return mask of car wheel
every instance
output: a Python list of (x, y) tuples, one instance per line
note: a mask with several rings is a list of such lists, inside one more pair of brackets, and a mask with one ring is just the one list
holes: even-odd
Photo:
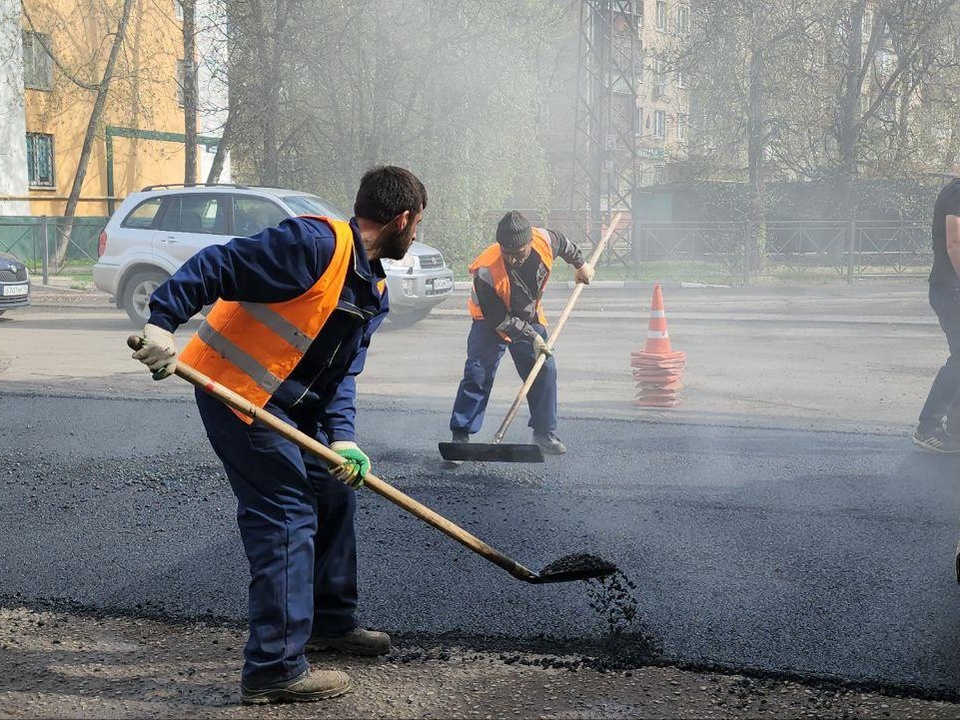
[(167, 280), (168, 275), (159, 271), (149, 271), (135, 274), (126, 285), (123, 300), (123, 306), (132, 322), (139, 326), (144, 325), (149, 318), (150, 311), (148, 305), (150, 297), (157, 287)]
[(424, 309), (416, 309), (399, 312), (391, 310), (388, 315), (393, 325), (399, 328), (409, 327), (425, 319), (430, 313), (430, 308)]

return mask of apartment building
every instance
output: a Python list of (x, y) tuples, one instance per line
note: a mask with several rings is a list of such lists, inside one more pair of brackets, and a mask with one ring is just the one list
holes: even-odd
[(690, 31), (690, 7), (687, 0), (636, 0), (640, 41), (640, 62), (638, 68), (638, 91), (635, 126), (639, 163), (639, 184), (644, 185), (658, 184), (668, 180), (668, 166), (686, 157), (690, 124), (689, 113), (690, 102), (686, 79), (668, 58), (676, 51)]
[[(3, 119), (0, 173), (0, 215), (61, 215), (78, 167), (82, 145), (122, 4), (71, 0), (0, 0), (0, 58), (4, 59), (0, 82), (0, 115)], [(146, 185), (182, 182), (184, 171), (184, 120), (182, 104), (182, 10), (177, 0), (135, 3), (81, 191), (78, 215), (107, 215), (110, 197), (121, 197)], [(217, 0), (203, 0), (198, 3), (198, 87), (200, 94), (199, 131), (208, 137), (198, 150), (198, 176), (202, 178), (212, 161), (215, 141), (226, 111), (226, 72), (217, 72), (211, 65), (225, 60), (223, 24), (211, 21), (217, 12)]]

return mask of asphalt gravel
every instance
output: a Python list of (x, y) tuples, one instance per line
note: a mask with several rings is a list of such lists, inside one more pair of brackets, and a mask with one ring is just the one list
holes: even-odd
[[(440, 471), (435, 442), (445, 436), (446, 414), (361, 407), (359, 439), (382, 477), (534, 570), (570, 553), (593, 553), (616, 564), (632, 584), (635, 613), (606, 651), (612, 663), (662, 662), (800, 677), (826, 678), (952, 696), (960, 684), (960, 593), (953, 575), (953, 553), (958, 534), (960, 461), (914, 452), (905, 436), (566, 419), (559, 430), (571, 453), (541, 465), (466, 464), (454, 472)], [(154, 617), (243, 619), (246, 602), (246, 568), (234, 520), (234, 501), (191, 402), (94, 399), (2, 394), (0, 406), (0, 596), (9, 603), (52, 601)], [(485, 648), (543, 649), (555, 654), (604, 652), (611, 623), (584, 583), (531, 586), (517, 580), (371, 493), (362, 493), (358, 515), (363, 622), (404, 636)]]

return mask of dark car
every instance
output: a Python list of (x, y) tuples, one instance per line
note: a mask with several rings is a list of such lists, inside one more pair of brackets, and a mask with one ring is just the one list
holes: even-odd
[(16, 257), (0, 252), (0, 315), (3, 315), (6, 310), (29, 305), (29, 298), (30, 284), (28, 271), (26, 265)]

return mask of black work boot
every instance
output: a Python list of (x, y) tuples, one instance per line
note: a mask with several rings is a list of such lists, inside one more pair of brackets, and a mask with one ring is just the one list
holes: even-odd
[(339, 636), (330, 636), (312, 635), (306, 644), (306, 650), (314, 652), (329, 650), (334, 650), (351, 654), (365, 656), (375, 656), (385, 654), (390, 651), (391, 645), (390, 637), (386, 633), (359, 628), (355, 628), (347, 633)]
[(534, 432), (533, 437), (534, 441), (541, 449), (546, 454), (560, 455), (567, 452), (565, 445), (561, 442), (553, 431), (542, 433)]
[[(452, 438), (452, 443), (469, 443), (469, 433), (464, 430), (456, 430), (458, 431), (453, 431)], [(444, 460), (441, 466), (444, 469), (456, 469), (461, 465), (463, 461), (453, 460)]]
[(241, 684), (241, 704), (263, 704), (287, 702), (313, 702), (337, 697), (351, 690), (351, 680), (345, 672), (308, 669), (293, 679), (260, 687), (249, 686)]

